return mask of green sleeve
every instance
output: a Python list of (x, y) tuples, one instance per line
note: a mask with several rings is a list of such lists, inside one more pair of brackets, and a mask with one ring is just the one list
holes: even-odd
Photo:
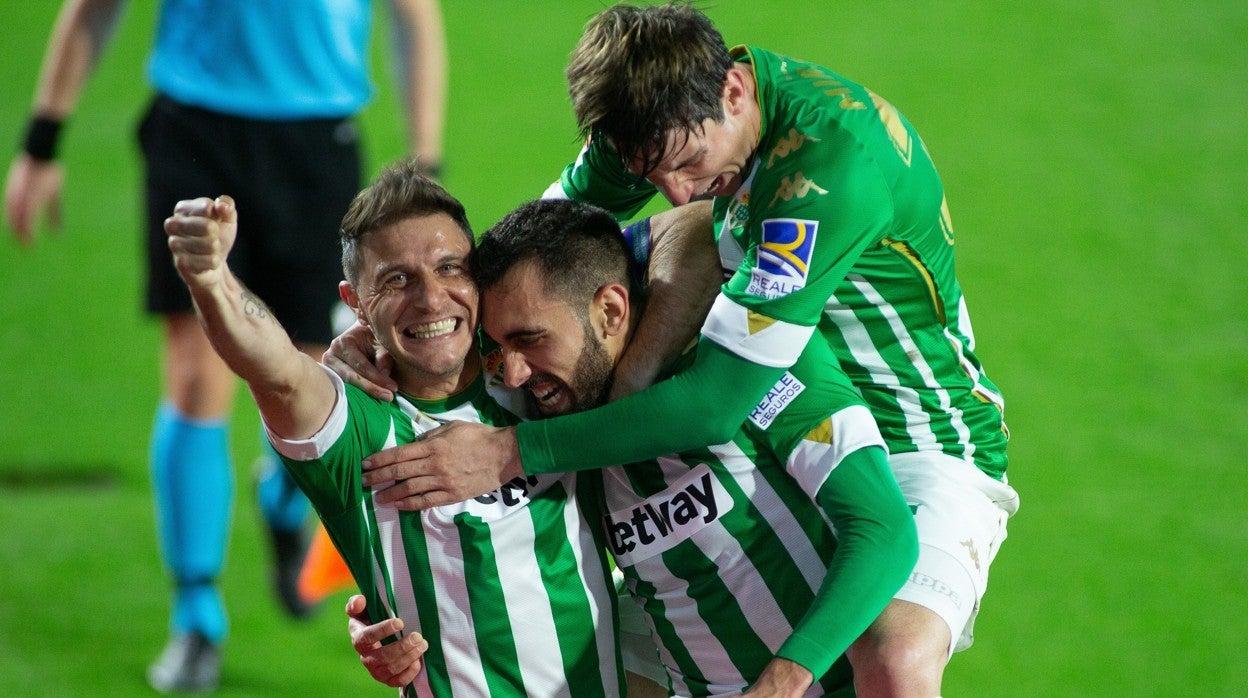
[(516, 433), (523, 467), (527, 474), (566, 472), (591, 469), (638, 461), (730, 440), (757, 404), (784, 374), (786, 368), (765, 366), (742, 359), (703, 337), (699, 342), (696, 359), (685, 371), (625, 398), (586, 412), (518, 424)]
[(874, 446), (858, 450), (846, 456), (833, 471), (817, 493), (816, 500), (835, 526), (838, 544), (827, 574), (810, 609), (776, 655), (795, 662), (811, 671), (817, 681), (879, 615), (910, 574), (917, 560), (918, 545), (913, 516), (889, 468), (884, 450)]
[(650, 182), (628, 172), (624, 167), (617, 152), (606, 141), (590, 139), (576, 160), (565, 168), (560, 177), (560, 184), (564, 194), (570, 199), (595, 205), (610, 211), (620, 221), (626, 221), (635, 216), (658, 192)]

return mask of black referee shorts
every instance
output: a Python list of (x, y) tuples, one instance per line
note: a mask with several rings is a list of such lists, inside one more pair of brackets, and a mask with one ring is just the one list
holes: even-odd
[(227, 194), (235, 199), (239, 213), (239, 233), (228, 262), (236, 275), (270, 307), (295, 342), (326, 344), (333, 338), (330, 315), (338, 299), (337, 284), (342, 278), (338, 232), (342, 218), (359, 187), (361, 174), (358, 134), (350, 118), (285, 121), (265, 121), (234, 117), (180, 104), (158, 95), (139, 126), (139, 139), (146, 166), (147, 247), (148, 255), (147, 309), (159, 315), (192, 311), (190, 296), (173, 266), (163, 225), (178, 200)]

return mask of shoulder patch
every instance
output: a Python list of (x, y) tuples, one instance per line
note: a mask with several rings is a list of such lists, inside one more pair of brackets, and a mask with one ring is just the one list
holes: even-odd
[(757, 249), (757, 259), (747, 293), (771, 299), (786, 295), (804, 287), (814, 249), (818, 225), (818, 221), (799, 219), (768, 219), (761, 222), (762, 238)]

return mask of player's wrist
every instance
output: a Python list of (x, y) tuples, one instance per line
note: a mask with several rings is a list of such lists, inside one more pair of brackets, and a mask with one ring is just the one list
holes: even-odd
[(64, 123), (62, 119), (40, 114), (36, 114), (29, 120), (22, 146), (23, 152), (36, 161), (47, 162), (55, 160), (62, 130)]
[(774, 696), (802, 696), (814, 681), (814, 676), (810, 671), (800, 664), (791, 660), (780, 657), (774, 657), (761, 674), (758, 681), (746, 691), (745, 695), (756, 694)]
[(499, 438), (500, 452), (506, 454), (502, 469), (500, 473), (501, 481), (506, 482), (517, 477), (524, 477), (528, 475), (523, 466), (515, 426), (498, 428), (494, 434)]

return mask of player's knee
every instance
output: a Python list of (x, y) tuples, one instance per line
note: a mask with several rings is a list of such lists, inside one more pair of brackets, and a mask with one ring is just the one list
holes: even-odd
[(940, 645), (931, 638), (920, 634), (880, 632), (878, 628), (872, 628), (854, 643), (849, 654), (854, 673), (857, 695), (861, 697), (882, 696), (911, 696), (929, 698), (938, 694), (947, 657), (947, 647)]

